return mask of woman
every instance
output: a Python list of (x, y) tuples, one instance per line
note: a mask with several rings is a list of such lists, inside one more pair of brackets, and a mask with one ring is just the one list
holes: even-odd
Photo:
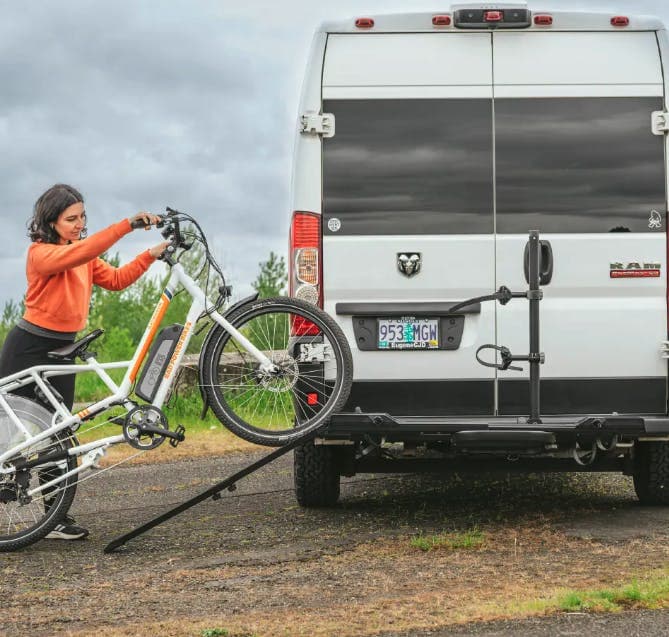
[[(129, 219), (125, 219), (86, 238), (86, 214), (82, 195), (73, 187), (57, 183), (41, 195), (35, 204), (33, 214), (28, 224), (29, 236), (32, 242), (28, 250), (26, 272), (28, 284), (25, 299), (25, 312), (22, 319), (8, 334), (0, 354), (0, 378), (38, 364), (54, 364), (53, 360), (47, 358), (47, 353), (75, 340), (76, 333), (84, 327), (87, 321), (93, 284), (112, 290), (122, 290), (137, 280), (166, 248), (169, 242), (163, 242), (143, 252), (132, 261), (118, 269), (108, 264), (98, 257), (130, 231), (132, 221), (142, 220), (147, 224), (156, 223), (159, 218), (144, 211)], [(74, 400), (75, 375), (51, 377), (50, 383), (61, 395), (65, 404), (71, 410)], [(47, 537), (58, 539), (82, 539), (90, 532), (76, 524), (70, 516)], [(30, 384), (13, 392), (35, 400), (35, 386)]]

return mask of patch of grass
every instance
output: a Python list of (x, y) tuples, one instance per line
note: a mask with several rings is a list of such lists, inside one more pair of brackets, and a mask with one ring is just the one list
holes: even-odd
[(461, 533), (453, 532), (427, 536), (423, 535), (415, 537), (411, 539), (411, 546), (425, 552), (437, 549), (456, 550), (460, 549), (469, 550), (478, 549), (482, 547), (485, 541), (485, 534), (476, 527)]
[(669, 576), (654, 580), (650, 580), (640, 583), (635, 580), (630, 584), (611, 589), (584, 591), (571, 591), (549, 603), (548, 608), (554, 606), (563, 611), (601, 612), (608, 611), (616, 612), (631, 608), (637, 608), (656, 609), (669, 600)]

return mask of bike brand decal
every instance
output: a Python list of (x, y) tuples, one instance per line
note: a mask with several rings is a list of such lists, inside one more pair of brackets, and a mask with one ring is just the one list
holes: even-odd
[(422, 264), (422, 258), (421, 253), (407, 252), (409, 253), (397, 253), (397, 266), (400, 272), (407, 277), (412, 277), (420, 272)]
[(661, 276), (661, 263), (653, 262), (631, 262), (627, 263), (619, 262), (614, 262), (610, 264), (610, 278), (657, 278)]
[(166, 380), (170, 377), (174, 367), (175, 362), (182, 348), (186, 338), (190, 330), (192, 324), (189, 320), (185, 325), (180, 337), (175, 348), (174, 352), (165, 372), (164, 377)]
[(662, 220), (661, 216), (659, 212), (653, 209), (650, 214), (649, 221), (648, 225), (649, 229), (657, 229), (661, 228), (662, 224)]

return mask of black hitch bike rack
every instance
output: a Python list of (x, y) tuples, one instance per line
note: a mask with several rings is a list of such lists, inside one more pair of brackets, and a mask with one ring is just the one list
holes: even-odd
[[(530, 321), (529, 325), (530, 339), (530, 353), (526, 355), (512, 355), (508, 348), (494, 345), (485, 345), (480, 347), (476, 354), (479, 362), (483, 365), (500, 369), (518, 369), (511, 366), (514, 361), (530, 362), (530, 414), (528, 424), (541, 423), (540, 412), (540, 366), (544, 361), (544, 356), (540, 351), (539, 324), (539, 304), (543, 294), (540, 288), (541, 250), (539, 231), (534, 230), (529, 232), (529, 289), (525, 292), (511, 292), (507, 287), (503, 286), (493, 294), (466, 300), (451, 307), (448, 314), (455, 314), (467, 306), (484, 301), (499, 301), (503, 306), (513, 298), (527, 298), (529, 302)], [(129, 541), (209, 498), (216, 500), (221, 498), (221, 492), (225, 490), (233, 491), (238, 481), (300, 446), (327, 432), (329, 425), (328, 420), (319, 427), (296, 438), (291, 442), (277, 449), (190, 499), (121, 536), (114, 539), (104, 548), (104, 553), (112, 553)], [(492, 363), (483, 361), (477, 355), (482, 349), (492, 349), (500, 352), (502, 363)]]

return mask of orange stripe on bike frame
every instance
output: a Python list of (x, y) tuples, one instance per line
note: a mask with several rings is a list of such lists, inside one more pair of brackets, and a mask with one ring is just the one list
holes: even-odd
[(159, 326), (170, 302), (169, 298), (164, 292), (158, 305), (151, 318), (149, 324), (150, 331), (145, 341), (138, 357), (130, 373), (129, 378), (131, 382), (134, 382), (139, 369), (153, 340), (155, 333)]

